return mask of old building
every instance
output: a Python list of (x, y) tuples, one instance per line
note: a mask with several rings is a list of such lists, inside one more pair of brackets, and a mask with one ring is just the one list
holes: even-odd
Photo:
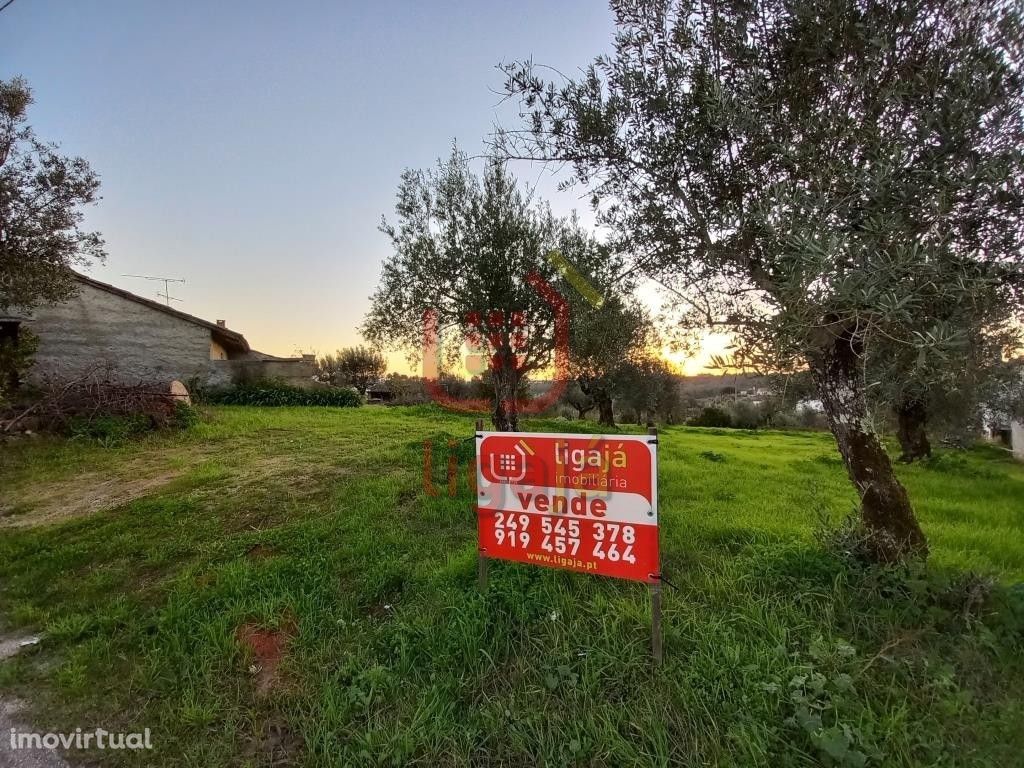
[[(1012, 451), (1015, 458), (1020, 461), (1024, 461), (1024, 419), (1009, 416), (1005, 421), (1005, 437), (1009, 447)], [(1021, 387), (1024, 388), (1024, 356), (1015, 360)]]
[(0, 314), (0, 331), (13, 334), (22, 326), (37, 334), (40, 343), (29, 379), (68, 378), (99, 368), (109, 371), (110, 377), (127, 383), (160, 383), (196, 381), (206, 385), (224, 385), (241, 381), (274, 378), (301, 385), (313, 384), (314, 355), (284, 359), (252, 350), (242, 334), (226, 327), (225, 321), (210, 322), (130, 292), (76, 273), (77, 295), (62, 304), (40, 307), (29, 316), (19, 317)]
[[(981, 419), (983, 426), (983, 434), (986, 439), (992, 442), (998, 443), (1009, 449), (1017, 460), (1024, 461), (1024, 421), (1019, 414), (1015, 415), (1005, 409), (1005, 405), (1000, 407), (989, 404), (983, 404), (981, 410)], [(1016, 366), (1021, 389), (1020, 391), (1024, 391), (1024, 356), (1010, 362), (1011, 366)], [(1011, 388), (1009, 399), (1013, 400), (1013, 389)], [(1006, 401), (1006, 397), (996, 399)]]
[(367, 387), (364, 393), (364, 397), (368, 403), (382, 403), (393, 402), (397, 396), (387, 381), (379, 381)]

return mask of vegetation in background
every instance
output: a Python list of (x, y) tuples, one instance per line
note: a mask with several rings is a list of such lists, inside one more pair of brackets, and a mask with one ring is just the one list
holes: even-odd
[[(0, 665), (0, 691), (33, 703), (29, 721), (42, 730), (71, 730), (85, 722), (120, 731), (150, 726), (156, 750), (89, 755), (109, 766), (357, 765), (824, 766), (1011, 766), (1024, 754), (1024, 594), (1024, 539), (1020, 514), (1024, 469), (993, 449), (937, 453), (933, 459), (897, 468), (932, 536), (928, 566), (880, 567), (864, 563), (841, 525), (857, 502), (831, 438), (820, 434), (662, 428), (659, 437), (661, 544), (664, 572), (677, 589), (664, 589), (665, 665), (655, 670), (650, 661), (650, 598), (643, 585), (493, 561), (486, 595), (476, 587), (476, 521), (464, 470), (473, 456), (473, 420), (423, 406), (389, 409), (213, 408), (196, 428), (105, 448), (88, 441), (23, 440), (0, 451), (0, 613), (6, 628), (43, 632), (43, 643)], [(424, 440), (432, 445), (433, 496), (423, 483)], [(457, 495), (447, 497), (448, 450), (459, 464)], [(526, 429), (563, 431), (559, 421), (528, 421)]]
[(328, 354), (318, 358), (316, 365), (318, 381), (336, 386), (352, 386), (361, 394), (365, 393), (366, 389), (383, 378), (387, 367), (385, 357), (377, 350), (359, 345), (338, 350), (334, 355)]
[(863, 365), (881, 338), (912, 349), (920, 357), (943, 358), (992, 328), (957, 327), (964, 316), (946, 311), (950, 306), (999, 305), (990, 315), (1020, 317), (1024, 307), (1023, 192), (1018, 182), (1024, 172), (1024, 95), (1021, 6), (996, 0), (965, 4), (957, 0), (755, 0), (724, 0), (709, 6), (695, 0), (612, 0), (617, 29), (614, 54), (597, 59), (579, 78), (548, 82), (549, 72), (526, 63), (507, 66), (507, 92), (523, 102), (526, 126), (499, 135), (504, 156), (566, 162), (592, 194), (598, 217), (640, 270), (667, 285), (690, 327), (713, 327), (736, 334), (738, 360), (769, 371), (809, 368), (851, 480), (860, 493), (863, 525), (874, 535), (879, 560), (926, 553), (927, 545), (908, 498), (869, 420)]
[(705, 407), (699, 415), (688, 422), (689, 426), (728, 428), (733, 425), (732, 419), (730, 415), (726, 410), (716, 407)]
[(614, 400), (629, 395), (637, 377), (632, 375), (654, 341), (654, 328), (648, 312), (635, 300), (623, 298), (622, 293), (630, 288), (617, 283), (613, 286), (600, 286), (604, 294), (600, 306), (593, 306), (574, 292), (570, 304), (568, 376), (575, 382), (582, 395), (598, 409), (598, 424), (614, 427)]
[(577, 382), (574, 381), (569, 383), (559, 398), (559, 403), (572, 409), (572, 416), (579, 420), (583, 420), (596, 406), (594, 399), (583, 391)]
[(982, 408), (991, 408), (1003, 384), (1013, 381), (1015, 371), (1003, 359), (1017, 355), (1020, 332), (1012, 323), (1019, 308), (1000, 299), (1007, 286), (1000, 284), (989, 288), (997, 295), (990, 297), (984, 289), (971, 301), (943, 307), (941, 297), (931, 297), (936, 306), (922, 315), (929, 326), (914, 332), (920, 334), (940, 332), (950, 337), (949, 349), (940, 354), (924, 355), (911, 346), (882, 338), (874, 345), (864, 367), (871, 403), (892, 409), (901, 450), (900, 461), (913, 462), (932, 455), (928, 429), (943, 428), (963, 442), (979, 432)]
[(24, 78), (16, 78), (0, 82), (0, 310), (30, 310), (42, 303), (63, 301), (73, 294), (75, 286), (67, 268), (104, 259), (103, 241), (98, 233), (82, 231), (83, 207), (98, 201), (99, 179), (84, 158), (59, 156), (56, 145), (38, 139), (26, 122), (28, 109), (34, 98)]
[(630, 413), (633, 421), (637, 424), (649, 422), (654, 423), (671, 424), (676, 423), (675, 415), (681, 400), (678, 377), (664, 360), (654, 356), (649, 351), (630, 360), (617, 372), (622, 393), (620, 404), (624, 411)]
[(13, 334), (6, 335), (0, 334), (0, 408), (5, 407), (21, 384), (34, 362), (34, 356), (38, 348), (38, 337), (27, 328), (18, 327)]
[(392, 372), (388, 374), (385, 380), (386, 385), (393, 396), (392, 403), (396, 405), (413, 405), (426, 404), (430, 399), (424, 382), (421, 377)]
[[(488, 367), (479, 375), (467, 382), (463, 380), (442, 375), (438, 383), (450, 392), (457, 393), (459, 399), (473, 398), (479, 402), (490, 404), (490, 409), (480, 408), (481, 414), (486, 414), (487, 410), (492, 410), (496, 405), (495, 399), (496, 387), (493, 368)], [(524, 374), (518, 379), (514, 398), (520, 409), (532, 399), (529, 376)]]
[(988, 404), (992, 411), (992, 417), (1008, 422), (1012, 420), (1024, 421), (1024, 357), (1005, 365), (1003, 373), (996, 379)]
[(316, 406), (353, 407), (362, 405), (363, 401), (361, 395), (353, 389), (320, 387), (316, 388), (304, 388), (276, 380), (265, 380), (248, 383), (244, 383), (222, 388), (209, 388), (203, 394), (203, 402), (210, 404), (258, 406)]

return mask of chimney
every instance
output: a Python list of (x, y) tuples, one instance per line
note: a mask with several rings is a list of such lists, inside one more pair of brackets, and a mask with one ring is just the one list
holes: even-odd
[(222, 328), (226, 328), (226, 320), (221, 319), (217, 319), (216, 324), (217, 326)]

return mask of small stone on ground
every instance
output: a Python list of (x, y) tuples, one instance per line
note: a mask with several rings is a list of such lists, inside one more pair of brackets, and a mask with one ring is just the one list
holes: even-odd
[(0, 661), (12, 657), (25, 648), (38, 644), (40, 639), (38, 636), (30, 635), (29, 636), (7, 637), (0, 637)]

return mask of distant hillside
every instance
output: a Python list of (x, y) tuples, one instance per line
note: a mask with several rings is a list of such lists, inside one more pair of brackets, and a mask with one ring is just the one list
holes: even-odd
[[(726, 388), (732, 388), (740, 392), (768, 387), (768, 377), (752, 374), (727, 374), (702, 374), (691, 376), (678, 376), (682, 392), (697, 398), (708, 397), (719, 394)], [(556, 382), (546, 379), (530, 380), (530, 393), (536, 397), (546, 394)]]

